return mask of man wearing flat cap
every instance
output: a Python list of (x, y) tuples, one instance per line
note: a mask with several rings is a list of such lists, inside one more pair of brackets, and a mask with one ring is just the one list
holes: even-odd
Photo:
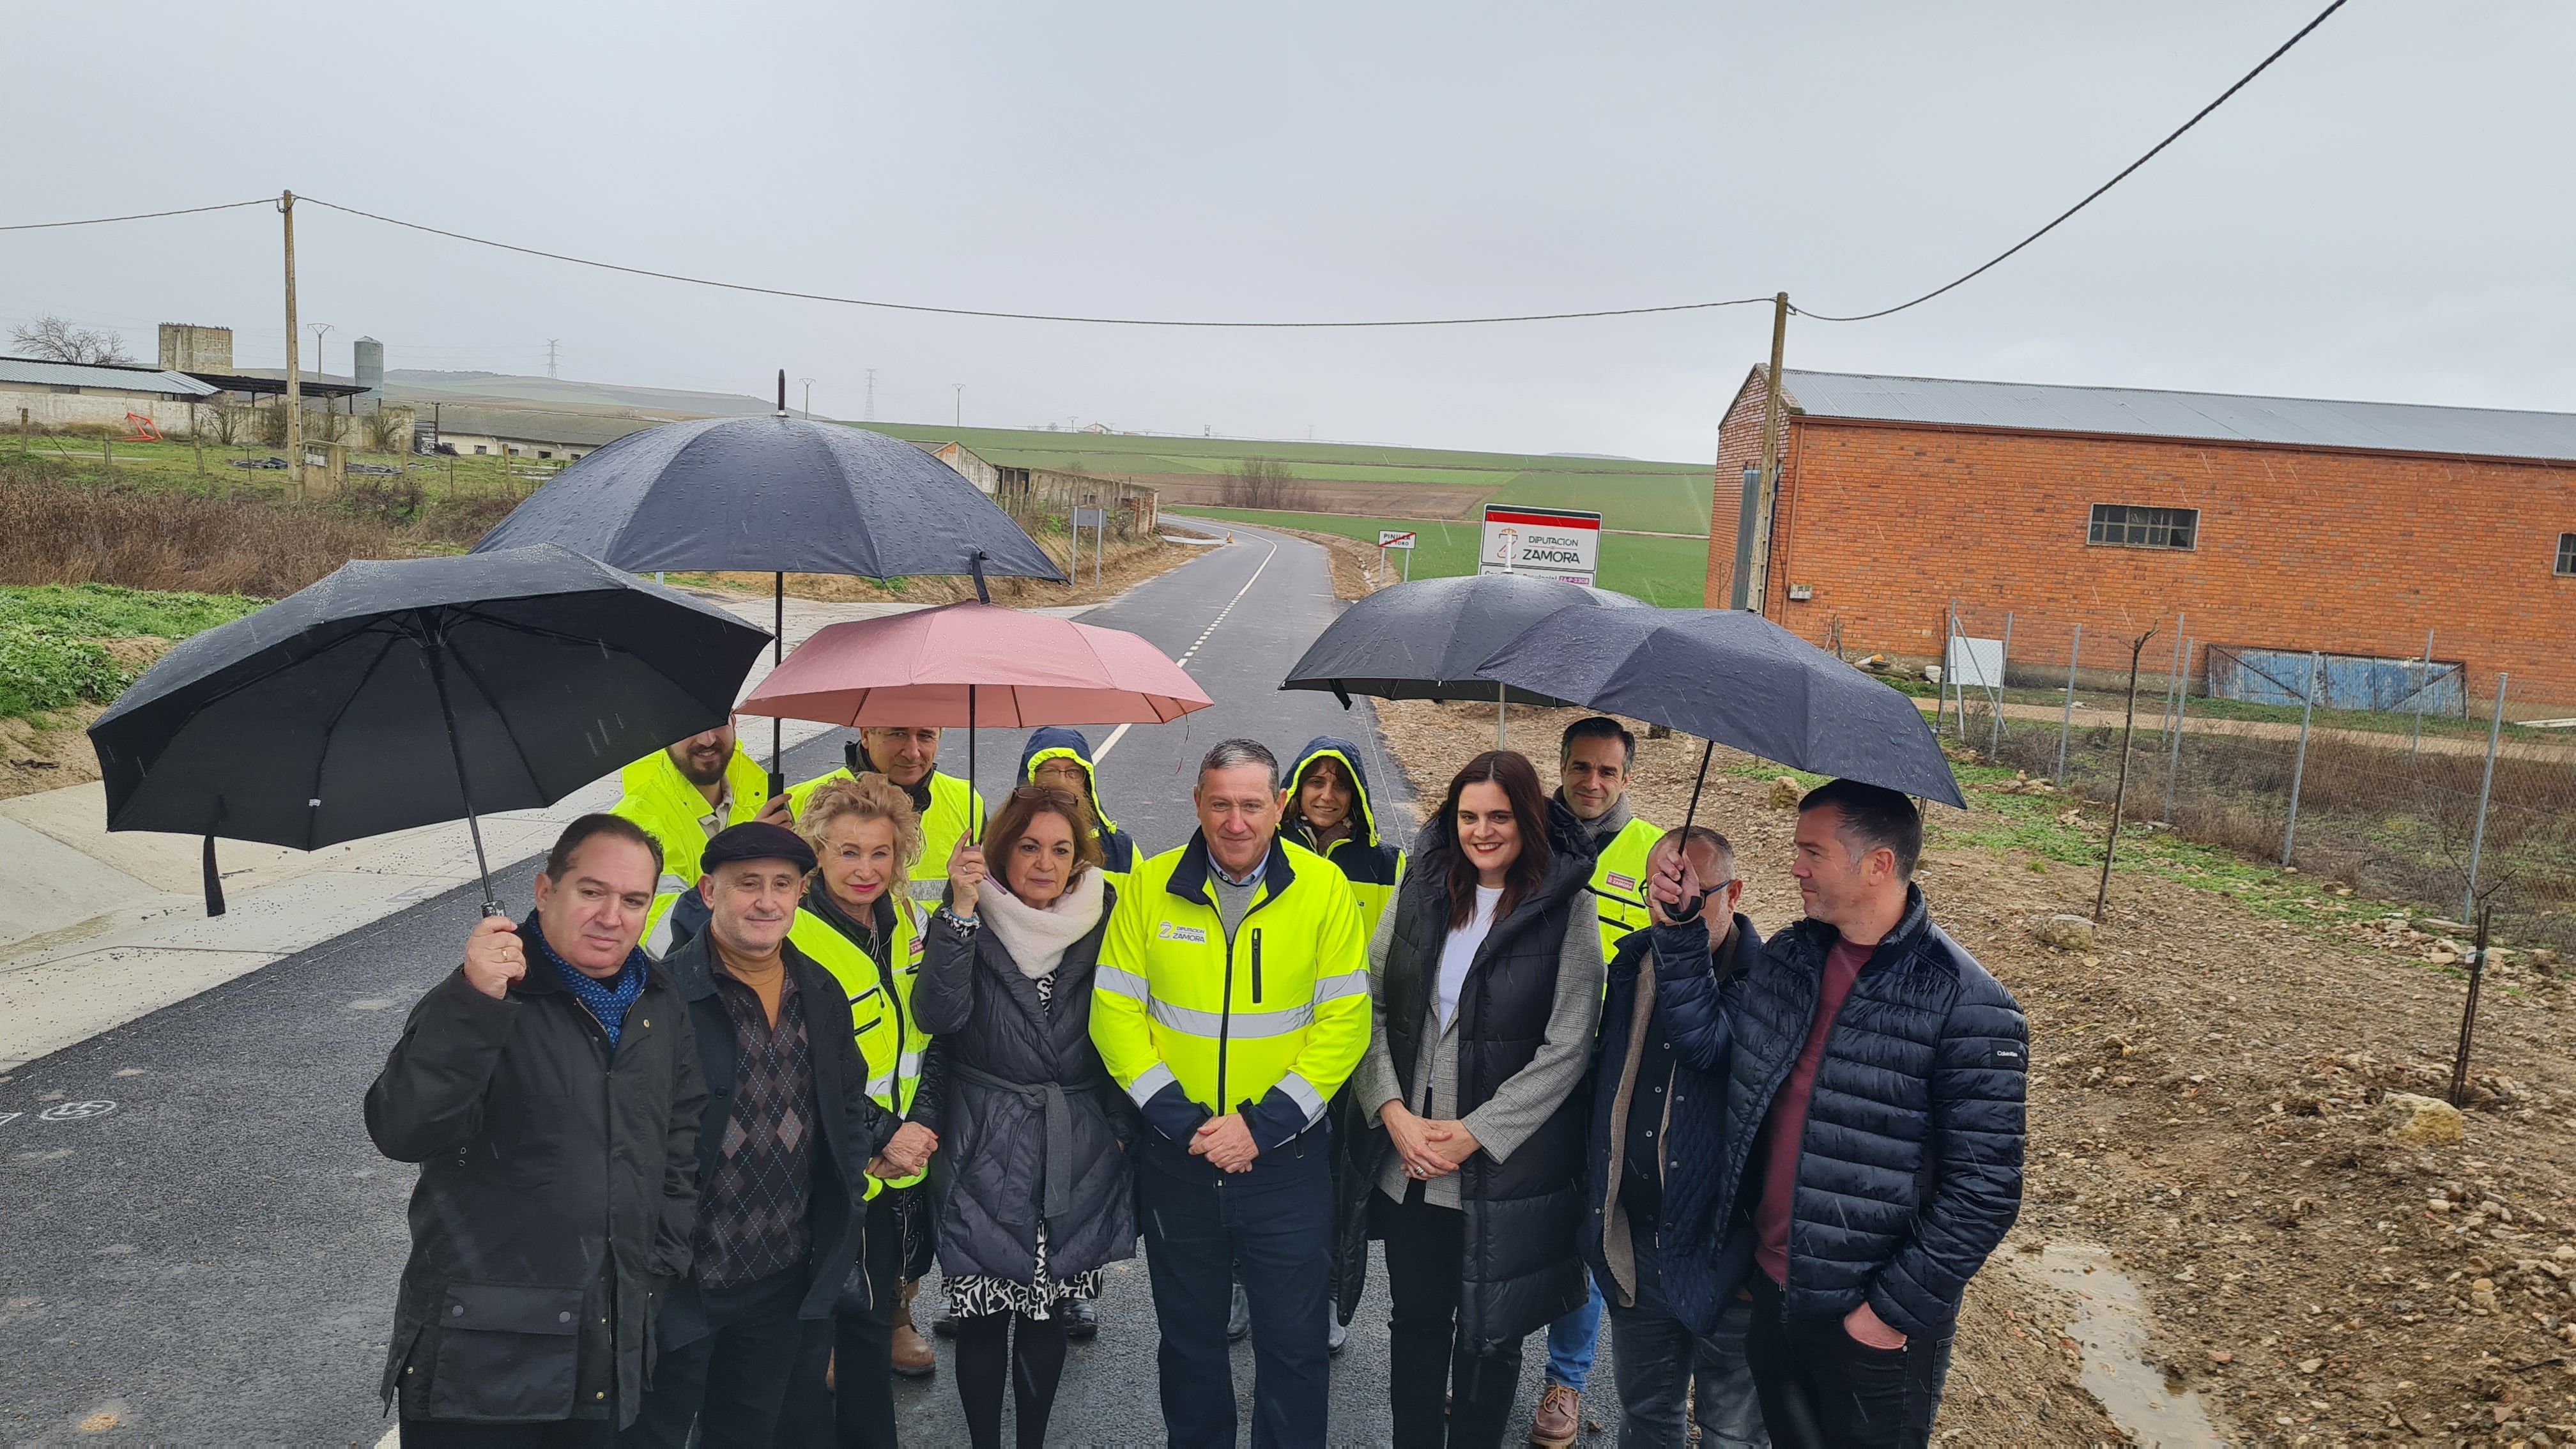
[(709, 925), (663, 963), (692, 1019), (708, 1093), (698, 1141), (698, 1202), (692, 1270), (669, 1294), (659, 1321), (659, 1360), (639, 1417), (618, 1443), (680, 1449), (695, 1421), (706, 1449), (737, 1445), (768, 1449), (796, 1374), (822, 1372), (835, 1303), (859, 1257), (865, 1175), (909, 1177), (925, 1164), (887, 1156), (900, 1122), (869, 1098), (846, 996), (831, 974), (787, 940), (805, 880), (817, 861), (799, 835), (757, 820), (731, 826), (707, 841), (699, 890)]

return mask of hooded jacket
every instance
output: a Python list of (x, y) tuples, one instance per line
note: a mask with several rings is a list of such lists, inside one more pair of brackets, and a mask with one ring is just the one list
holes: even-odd
[[(1317, 736), (1301, 750), (1286, 777), (1291, 800), (1282, 830), (1288, 837), (1340, 868), (1362, 906), (1364, 930), (1371, 935), (1405, 873), (1405, 852), (1383, 842), (1374, 809), (1372, 794), (1357, 746), (1336, 736)], [(1341, 839), (1327, 843), (1320, 842), (1297, 813), (1296, 795), (1307, 771), (1318, 759), (1336, 759), (1352, 784), (1355, 796), (1353, 831)]]
[(1038, 767), (1051, 759), (1068, 758), (1082, 766), (1089, 802), (1096, 823), (1095, 832), (1103, 853), (1102, 871), (1113, 885), (1123, 885), (1138, 855), (1133, 839), (1108, 815), (1099, 793), (1095, 766), (1087, 739), (1079, 731), (1049, 725), (1031, 733), (1019, 765), (1019, 779), (1024, 783), (1033, 783)]

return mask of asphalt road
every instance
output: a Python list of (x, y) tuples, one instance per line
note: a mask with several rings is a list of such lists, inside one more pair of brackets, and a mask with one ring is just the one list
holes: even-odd
[[(380, 1158), (365, 1136), (358, 1106), (414, 999), (451, 968), (477, 910), (471, 887), (415, 907), (0, 1077), (0, 1442), (17, 1445), (84, 1443), (374, 1445), (387, 1430), (375, 1400), (396, 1281), (407, 1245), (403, 1211), (415, 1170)], [(1185, 664), (1218, 703), (1173, 725), (1129, 729), (1100, 764), (1106, 807), (1151, 852), (1181, 844), (1195, 825), (1187, 796), (1196, 759), (1215, 741), (1240, 733), (1264, 740), (1283, 756), (1327, 731), (1361, 740), (1384, 800), (1408, 793), (1386, 762), (1365, 704), (1346, 714), (1329, 695), (1278, 691), (1275, 683), (1336, 608), (1320, 547), (1238, 526), (1235, 543), (1144, 584), (1086, 620), (1136, 631)], [(1048, 1441), (1070, 1445), (1159, 1444), (1153, 1315), (1142, 1261), (1112, 1269), (1097, 1342), (1073, 1350)], [(1333, 1443), (1387, 1443), (1383, 1274), (1379, 1273), (1334, 1373)], [(966, 1443), (946, 1363), (936, 1379), (900, 1385), (898, 1401), (907, 1443)], [(989, 796), (1005, 786), (1024, 737), (992, 730), (978, 738), (978, 775)], [(788, 752), (791, 780), (836, 762), (842, 737), (831, 734)], [(1523, 1378), (1523, 1423), (1537, 1391), (1542, 1348), (1534, 1336)], [(527, 901), (534, 862), (505, 872), (502, 900)], [(1236, 1383), (1249, 1412), (1249, 1345), (1236, 1350)], [(951, 735), (942, 765), (964, 769), (964, 739)], [(1607, 1389), (1608, 1344), (1596, 1376)]]

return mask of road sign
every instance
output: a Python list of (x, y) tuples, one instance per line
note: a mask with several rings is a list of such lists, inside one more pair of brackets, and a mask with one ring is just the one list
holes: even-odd
[(1584, 585), (1595, 583), (1601, 522), (1600, 513), (1520, 506), (1489, 505), (1485, 508), (1479, 559), (1479, 574), (1522, 573)]
[(1077, 507), (1072, 512), (1073, 526), (1079, 528), (1098, 528), (1105, 527), (1106, 514), (1104, 509)]
[(1417, 533), (1409, 531), (1382, 530), (1379, 531), (1377, 545), (1381, 550), (1390, 549), (1412, 550), (1416, 547)]

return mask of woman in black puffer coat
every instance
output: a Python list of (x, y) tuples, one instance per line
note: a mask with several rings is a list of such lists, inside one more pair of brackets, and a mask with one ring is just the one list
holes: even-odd
[(1451, 782), (1430, 849), (1421, 854), (1372, 941), (1373, 1040), (1350, 1084), (1352, 1106), (1368, 1123), (1342, 1184), (1340, 1293), (1355, 1300), (1366, 1236), (1384, 1239), (1391, 1299), (1390, 1372), (1393, 1440), (1402, 1449), (1500, 1445), (1515, 1401), (1524, 1337), (1584, 1302), (1587, 1286), (1578, 1247), (1586, 1147), (1585, 1077), (1598, 1015), (1604, 968), (1584, 886), (1591, 862), (1549, 849), (1546, 796), (1525, 757), (1499, 750), (1478, 756)]
[[(1111, 902), (1088, 812), (1071, 794), (1048, 786), (1015, 789), (980, 848), (962, 848), (950, 865), (950, 900), (932, 917), (913, 1001), (917, 1021), (937, 1038), (947, 1085), (936, 1123), (945, 1175), (937, 1238), (942, 1275), (957, 1325), (957, 1385), (976, 1449), (998, 1449), (1004, 1379), (1015, 1385), (1017, 1444), (1040, 1446), (1066, 1352), (1069, 1303), (1098, 1296), (1104, 1264), (1133, 1256), (1136, 1227), (1126, 1145), (1132, 1134), (1132, 1109), (1105, 1071), (1088, 1032), (1092, 986)], [(987, 878), (987, 850), (999, 871)]]

